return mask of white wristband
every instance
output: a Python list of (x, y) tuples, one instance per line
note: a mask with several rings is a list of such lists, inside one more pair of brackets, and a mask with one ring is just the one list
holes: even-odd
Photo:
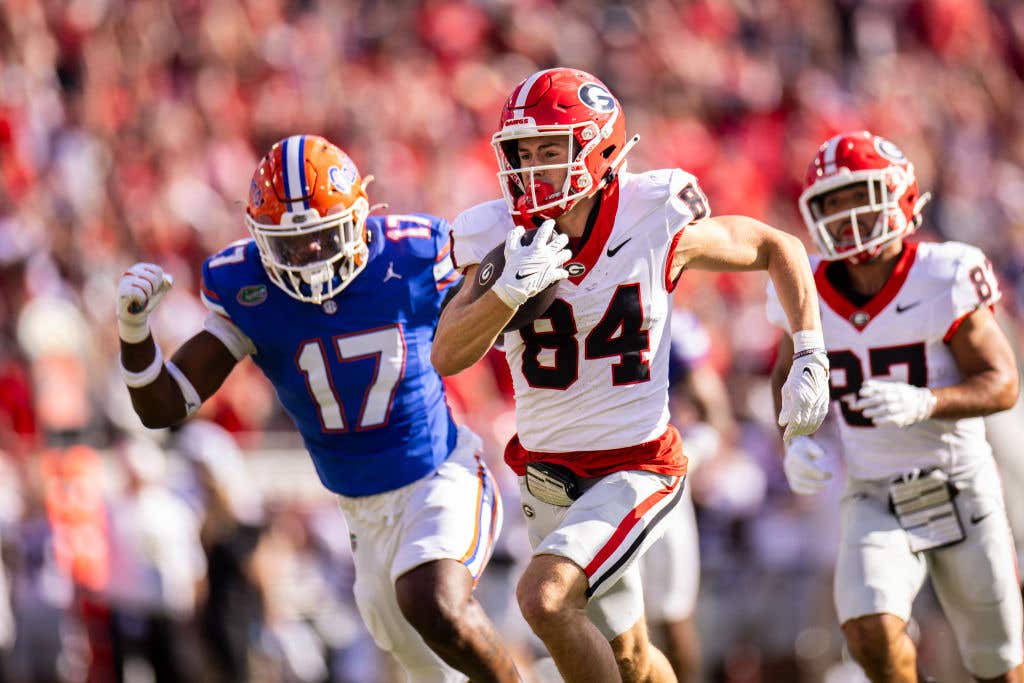
[(491, 290), (506, 306), (516, 312), (523, 302), (518, 300), (511, 292), (496, 284)]
[(820, 330), (803, 330), (797, 332), (792, 335), (792, 339), (794, 347), (794, 355), (806, 355), (806, 352), (825, 351), (825, 345), (823, 335)]
[(926, 387), (922, 390), (927, 393), (924, 398), (925, 410), (923, 414), (923, 419), (930, 419), (932, 416), (937, 406), (937, 396), (932, 389)]
[(134, 372), (129, 370), (124, 367), (123, 356), (121, 359), (121, 371), (125, 384), (131, 388), (140, 388), (148, 385), (154, 382), (160, 374), (164, 366), (162, 353), (159, 346), (154, 345), (155, 353), (153, 361), (143, 370), (139, 372)]
[(197, 411), (202, 402), (201, 398), (193, 385), (177, 366), (173, 362), (168, 361), (165, 366), (168, 372), (178, 385), (185, 401), (186, 413), (186, 417), (190, 416)]
[(120, 339), (125, 342), (134, 344), (144, 341), (150, 334), (150, 328), (145, 318), (140, 322), (130, 322), (118, 319), (118, 330)]

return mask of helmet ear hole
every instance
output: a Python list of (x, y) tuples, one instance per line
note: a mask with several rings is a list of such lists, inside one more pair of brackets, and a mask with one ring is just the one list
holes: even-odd
[(611, 145), (602, 150), (601, 154), (603, 158), (607, 159), (611, 157), (617, 147), (616, 145)]

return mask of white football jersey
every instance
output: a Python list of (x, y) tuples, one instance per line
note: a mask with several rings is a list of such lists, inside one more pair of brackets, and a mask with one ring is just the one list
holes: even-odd
[[(558, 297), (546, 314), (520, 330), (504, 334), (504, 346), (514, 383), (518, 434), (521, 444), (530, 451), (563, 452), (624, 448), (657, 439), (665, 432), (668, 421), (668, 395), (669, 325), (673, 284), (668, 278), (672, 250), (684, 226), (708, 215), (707, 203), (693, 176), (675, 168), (636, 174), (620, 172), (618, 187), (607, 190), (599, 216), (580, 252), (565, 265), (571, 277), (559, 283)], [(459, 215), (453, 223), (453, 255), (458, 268), (477, 264), (514, 226), (504, 199), (475, 206)]]
[[(891, 478), (915, 468), (940, 467), (950, 473), (972, 469), (991, 456), (982, 418), (951, 420), (932, 419), (902, 429), (892, 426), (874, 426), (870, 419), (851, 409), (845, 397), (853, 397), (867, 378), (891, 379), (923, 387), (946, 387), (963, 380), (948, 343), (959, 324), (980, 306), (994, 304), (1001, 296), (991, 265), (979, 249), (960, 243), (908, 243), (888, 282), (879, 293), (861, 306), (853, 303), (824, 276), (829, 262), (811, 257), (820, 299), (823, 330), (830, 363), (831, 399), (849, 472), (857, 479)], [(774, 289), (770, 285), (767, 310), (770, 321), (788, 332), (788, 324)]]

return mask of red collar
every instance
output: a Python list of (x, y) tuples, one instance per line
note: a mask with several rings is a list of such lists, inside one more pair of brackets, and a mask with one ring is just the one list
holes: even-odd
[(833, 286), (824, 273), (832, 261), (821, 261), (815, 273), (815, 281), (822, 300), (834, 311), (858, 330), (861, 331), (897, 296), (908, 276), (915, 259), (918, 246), (918, 242), (904, 242), (904, 249), (897, 262), (891, 275), (881, 290), (863, 306), (857, 306)]
[(601, 203), (595, 223), (586, 241), (578, 252), (574, 252), (566, 266), (571, 274), (574, 270), (568, 266), (573, 263), (582, 265), (585, 269), (582, 273), (568, 278), (573, 284), (578, 286), (592, 270), (599, 258), (613, 229), (619, 201), (619, 182), (616, 180), (602, 190)]

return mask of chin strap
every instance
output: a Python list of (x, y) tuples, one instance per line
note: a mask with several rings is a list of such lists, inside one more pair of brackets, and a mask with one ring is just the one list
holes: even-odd
[(325, 286), (334, 278), (334, 268), (332, 264), (315, 270), (305, 271), (300, 271), (300, 279), (309, 287), (310, 295), (313, 299), (313, 303), (318, 304), (322, 303)]
[(322, 304), (324, 289), (333, 277), (334, 271), (333, 267), (322, 268), (311, 274), (310, 285), (311, 292), (315, 304)]

